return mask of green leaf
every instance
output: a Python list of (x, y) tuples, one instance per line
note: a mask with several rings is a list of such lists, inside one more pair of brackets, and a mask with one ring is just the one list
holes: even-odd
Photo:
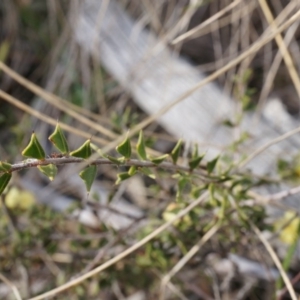
[(197, 143), (195, 144), (194, 145), (194, 150), (193, 148), (192, 158), (194, 158), (198, 157), (198, 149), (199, 147)]
[(143, 167), (139, 169), (142, 173), (151, 178), (154, 179), (157, 177), (155, 175), (150, 168)]
[(12, 176), (12, 174), (10, 173), (4, 173), (0, 178), (0, 195), (2, 194), (9, 182)]
[(128, 135), (125, 140), (119, 145), (116, 148), (117, 152), (119, 153), (127, 159), (129, 159), (131, 155), (131, 146), (130, 141), (128, 137)]
[(216, 158), (208, 162), (207, 163), (207, 170), (209, 174), (213, 171), (219, 159), (219, 156), (216, 157)]
[(154, 163), (155, 164), (159, 165), (161, 163), (170, 155), (167, 154), (163, 154), (165, 155), (162, 155), (158, 157), (154, 158), (150, 158), (150, 161)]
[(203, 155), (195, 157), (189, 160), (189, 166), (191, 170), (193, 170), (198, 167), (200, 163), (205, 155), (204, 153)]
[(39, 159), (44, 159), (45, 157), (45, 153), (37, 138), (35, 133), (33, 132), (31, 136), (31, 139), (27, 147), (22, 151), (22, 155), (26, 157), (34, 158)]
[(50, 180), (51, 182), (54, 179), (57, 173), (57, 168), (54, 164), (50, 164), (48, 165), (40, 165), (36, 167), (42, 172), (40, 173), (42, 173), (47, 176)]
[(131, 175), (129, 173), (125, 172), (117, 174), (117, 177), (116, 184), (119, 184), (123, 181), (131, 177)]
[(11, 43), (7, 40), (3, 40), (1, 44), (0, 45), (0, 61), (4, 61), (3, 62), (7, 59), (9, 52), (9, 51), (11, 47)]
[(187, 177), (183, 176), (181, 176), (178, 181), (178, 189), (177, 191), (180, 196), (183, 192), (185, 188), (186, 189), (187, 186), (190, 181), (191, 180)]
[(54, 131), (49, 137), (49, 139), (59, 151), (63, 154), (67, 154), (69, 151), (66, 139), (64, 134), (59, 125), (59, 123), (58, 122)]
[(91, 165), (82, 170), (79, 175), (84, 182), (86, 186), (88, 192), (89, 192), (94, 181), (97, 173), (97, 166), (95, 165)]
[(128, 169), (128, 173), (131, 177), (132, 176), (136, 174), (136, 166), (131, 166), (129, 170)]
[(172, 151), (171, 154), (172, 159), (174, 164), (176, 164), (180, 153), (182, 147), (183, 141), (180, 139), (175, 146)]
[(145, 148), (145, 144), (144, 140), (143, 133), (141, 130), (139, 133), (138, 143), (137, 141), (136, 148), (137, 152), (139, 156), (142, 160), (147, 160), (147, 156)]
[(90, 157), (91, 156), (91, 152), (90, 139), (88, 139), (82, 146), (75, 150), (70, 153), (70, 155), (76, 157), (83, 158), (85, 159)]
[(0, 172), (9, 172), (11, 169), (12, 165), (8, 163), (0, 161)]

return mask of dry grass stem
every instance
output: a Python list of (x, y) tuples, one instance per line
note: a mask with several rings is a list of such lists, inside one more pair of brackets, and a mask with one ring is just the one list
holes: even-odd
[(21, 296), (16, 286), (1, 273), (0, 274), (0, 280), (2, 280), (12, 291), (14, 295), (17, 300), (22, 300)]
[(292, 285), (291, 282), (280, 261), (274, 250), (270, 244), (267, 240), (263, 235), (257, 226), (250, 221), (248, 221), (250, 224), (253, 230), (265, 247), (269, 254), (279, 271), (283, 280), (292, 300), (297, 300), (298, 298)]

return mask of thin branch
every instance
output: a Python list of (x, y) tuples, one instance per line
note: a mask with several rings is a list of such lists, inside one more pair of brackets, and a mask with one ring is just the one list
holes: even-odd
[[(249, 196), (255, 199), (257, 203), (267, 205), (265, 204), (270, 204), (270, 203), (279, 201), (284, 199), (290, 196), (292, 196), (300, 193), (300, 186), (298, 186), (287, 190), (283, 191), (269, 195), (261, 195), (253, 191), (249, 191)], [(248, 202), (248, 204), (249, 206), (250, 202)], [(244, 204), (247, 203), (247, 202), (244, 202)]]
[[(145, 167), (148, 168), (159, 168), (171, 171), (178, 171), (191, 172), (190, 168), (185, 166), (175, 165), (170, 162), (163, 162), (159, 164), (156, 164), (150, 161), (141, 161), (137, 159), (132, 159), (126, 160), (123, 164), (123, 162), (119, 164), (110, 160), (107, 158), (100, 158), (93, 160), (67, 156), (56, 158), (45, 158), (44, 160), (32, 159), (28, 159), (18, 163), (12, 164), (10, 172), (18, 171), (30, 168), (34, 168), (38, 166), (43, 166), (51, 164), (58, 165), (70, 164), (74, 163), (75, 164), (85, 163), (88, 165), (116, 165), (122, 167), (129, 167), (133, 166), (141, 168)], [(202, 170), (198, 169), (199, 170), (193, 170), (193, 174), (198, 175), (204, 177), (200, 179), (206, 180), (209, 179), (213, 180), (215, 178), (211, 177), (204, 178), (206, 172)]]

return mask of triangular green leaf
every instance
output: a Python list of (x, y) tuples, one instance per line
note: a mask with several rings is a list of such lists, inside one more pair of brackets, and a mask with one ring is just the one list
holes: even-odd
[(137, 152), (139, 156), (142, 160), (147, 160), (147, 156), (145, 148), (145, 144), (143, 134), (142, 130), (141, 132), (140, 130), (139, 135), (138, 141), (136, 145)]
[(22, 155), (26, 157), (34, 158), (39, 159), (44, 159), (45, 157), (45, 153), (37, 138), (35, 133), (33, 132), (31, 136), (31, 139), (27, 147), (22, 151)]
[(162, 155), (158, 157), (154, 158), (150, 158), (150, 161), (154, 163), (155, 164), (159, 165), (161, 163), (170, 155), (167, 154), (163, 154), (165, 155)]
[(198, 148), (199, 148), (197, 143), (195, 144), (194, 145), (194, 150), (193, 148), (192, 158), (194, 158), (198, 157)]
[(82, 170), (79, 175), (81, 177), (85, 184), (88, 192), (89, 192), (94, 181), (96, 176), (97, 170), (97, 166), (95, 165), (91, 165)]
[(91, 152), (90, 139), (88, 139), (82, 146), (75, 150), (70, 153), (70, 155), (76, 157), (83, 158), (85, 159), (90, 157), (91, 156)]
[(119, 184), (123, 181), (131, 177), (131, 175), (126, 172), (121, 173), (117, 174), (117, 177), (116, 184)]
[(12, 174), (10, 173), (4, 173), (0, 178), (0, 195), (2, 194), (9, 182), (12, 176)]
[(191, 170), (193, 170), (198, 167), (203, 158), (205, 154), (203, 154), (203, 155), (195, 157), (189, 160), (189, 166)]
[(182, 147), (183, 141), (180, 139), (175, 146), (172, 151), (171, 154), (172, 159), (174, 164), (176, 164), (180, 153)]
[(219, 157), (218, 155), (216, 158), (208, 162), (207, 163), (207, 170), (209, 174), (213, 171), (218, 161)]
[(59, 125), (59, 123), (58, 122), (54, 131), (49, 137), (49, 139), (59, 151), (63, 154), (67, 154), (69, 151), (66, 139), (64, 134)]
[(126, 137), (126, 138), (121, 144), (116, 147), (117, 152), (119, 153), (127, 159), (129, 159), (131, 155), (131, 146), (130, 141), (128, 137)]
[(0, 161), (0, 172), (9, 172), (11, 169), (12, 165), (8, 163)]
[(39, 165), (37, 168), (52, 181), (56, 175), (57, 173), (57, 168), (54, 164), (51, 164), (47, 165)]

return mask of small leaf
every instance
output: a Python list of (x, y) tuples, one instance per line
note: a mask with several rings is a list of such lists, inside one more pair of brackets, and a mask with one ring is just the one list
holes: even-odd
[(70, 153), (70, 155), (76, 157), (83, 158), (85, 159), (90, 157), (91, 156), (91, 152), (90, 139), (88, 139), (82, 146), (75, 150)]
[(207, 163), (207, 170), (209, 174), (213, 171), (218, 161), (219, 157), (218, 155), (217, 157), (212, 160), (208, 162)]
[(136, 174), (136, 167), (135, 166), (131, 166), (129, 170), (128, 169), (128, 173), (131, 177), (132, 176)]
[(9, 51), (11, 47), (11, 45), (9, 41), (7, 40), (3, 40), (3, 41), (0, 45), (0, 61), (4, 61), (3, 62), (7, 59), (9, 53), (10, 53)]
[(88, 192), (89, 192), (96, 176), (97, 170), (97, 166), (95, 165), (91, 165), (82, 170), (79, 175), (81, 177), (85, 184)]
[(140, 130), (139, 135), (138, 141), (136, 145), (137, 152), (139, 156), (142, 160), (147, 160), (147, 156), (145, 148), (145, 144), (143, 134), (142, 130), (141, 132)]
[(189, 160), (189, 166), (191, 170), (193, 170), (198, 167), (203, 158), (205, 154), (202, 154), (204, 155), (198, 156)]
[(156, 178), (155, 174), (152, 172), (150, 168), (143, 167), (139, 169), (142, 173), (151, 178), (154, 179)]
[(163, 154), (165, 155), (162, 155), (158, 157), (154, 158), (150, 158), (150, 161), (154, 163), (155, 164), (159, 165), (161, 163), (170, 155), (167, 154)]
[(63, 154), (65, 154), (69, 152), (68, 146), (67, 143), (65, 136), (59, 125), (59, 123), (58, 122), (54, 131), (49, 137), (49, 139), (59, 151)]
[(129, 159), (131, 155), (131, 146), (130, 141), (128, 137), (128, 135), (125, 140), (119, 145), (116, 148), (117, 152), (119, 153), (127, 159)]
[(56, 175), (57, 173), (57, 168), (54, 164), (50, 164), (48, 165), (41, 165), (37, 166), (38, 169), (52, 181)]
[(195, 144), (194, 145), (194, 150), (193, 148), (192, 158), (194, 158), (198, 157), (198, 149), (199, 147), (197, 143)]
[(0, 161), (0, 172), (9, 172), (11, 169), (12, 165), (8, 163)]
[(4, 173), (0, 178), (0, 195), (2, 194), (9, 182), (12, 176), (12, 174), (10, 173)]
[(34, 158), (39, 159), (44, 159), (45, 157), (45, 153), (37, 138), (35, 133), (33, 132), (31, 136), (31, 139), (27, 147), (22, 151), (22, 155), (26, 157)]
[(180, 192), (181, 194), (186, 187), (190, 181), (190, 179), (189, 178), (185, 176), (181, 176), (178, 181), (178, 189)]
[(131, 175), (126, 172), (121, 173), (117, 174), (117, 177), (116, 184), (119, 184), (123, 181), (131, 177)]
[(174, 164), (176, 164), (180, 153), (182, 147), (183, 141), (180, 139), (175, 146), (172, 151), (171, 154), (172, 159)]

